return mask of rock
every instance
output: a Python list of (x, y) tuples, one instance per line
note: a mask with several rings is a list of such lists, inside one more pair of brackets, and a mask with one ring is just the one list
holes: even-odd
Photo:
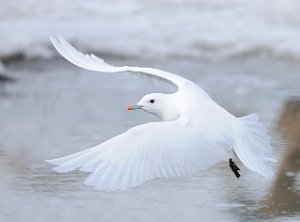
[(282, 154), (284, 155), (280, 165), (275, 179), (273, 185), (271, 189), (268, 197), (265, 202), (265, 206), (261, 209), (263, 214), (271, 217), (281, 215), (283, 214), (290, 215), (296, 214), (300, 212), (300, 194), (297, 180), (299, 180), (300, 164), (300, 98), (291, 98), (286, 104), (280, 120), (278, 126), (281, 133), (287, 143), (285, 152)]
[(0, 59), (0, 82), (14, 81), (14, 79), (10, 77), (9, 77), (4, 73), (7, 73), (7, 71), (4, 65)]

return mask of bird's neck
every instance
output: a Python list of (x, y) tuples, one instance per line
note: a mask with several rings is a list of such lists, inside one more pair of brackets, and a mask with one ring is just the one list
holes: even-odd
[(161, 113), (159, 113), (159, 118), (163, 121), (170, 121), (178, 119), (180, 117), (180, 113), (176, 104), (177, 103), (173, 103), (173, 100), (170, 98), (166, 103), (166, 104), (165, 108), (161, 110)]
[(179, 113), (175, 111), (176, 112), (172, 112), (172, 110), (168, 110), (168, 112), (165, 112), (158, 116), (162, 121), (170, 121), (178, 119), (180, 116), (180, 114)]

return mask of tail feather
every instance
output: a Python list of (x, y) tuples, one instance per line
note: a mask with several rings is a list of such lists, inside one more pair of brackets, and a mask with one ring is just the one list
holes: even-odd
[(238, 132), (237, 139), (234, 145), (234, 150), (237, 155), (246, 167), (253, 171), (258, 173), (263, 176), (269, 178), (273, 176), (274, 172), (272, 167), (269, 162), (277, 162), (272, 156), (273, 147), (270, 144), (270, 139), (266, 132), (266, 129), (263, 123), (258, 122), (258, 118), (257, 114), (253, 114), (240, 118), (241, 123)]

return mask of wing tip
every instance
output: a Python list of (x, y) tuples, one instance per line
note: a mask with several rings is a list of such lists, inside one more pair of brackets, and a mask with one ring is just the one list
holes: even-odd
[(53, 165), (57, 165), (55, 162), (55, 160), (44, 160), (45, 162)]
[(68, 169), (63, 168), (65, 167), (58, 166), (56, 167), (51, 168), (56, 172), (59, 173), (66, 173), (72, 171)]
[(49, 39), (53, 46), (55, 47), (55, 45), (59, 43), (57, 39), (55, 37), (51, 36), (49, 36)]
[(60, 43), (61, 39), (64, 39), (61, 35), (57, 33), (56, 36), (54, 36), (50, 35), (49, 38), (49, 39), (52, 44), (56, 43)]
[(56, 159), (52, 159), (54, 160), (43, 160), (46, 162), (52, 165), (57, 165), (54, 167), (52, 167), (53, 170), (58, 173), (65, 173), (71, 171), (63, 168), (65, 167), (57, 166), (59, 165), (56, 161)]

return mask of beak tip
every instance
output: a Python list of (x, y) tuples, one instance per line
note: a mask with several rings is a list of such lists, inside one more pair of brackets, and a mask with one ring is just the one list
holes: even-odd
[(141, 106), (137, 105), (130, 105), (132, 106), (128, 106), (127, 109), (128, 110), (132, 110), (141, 109)]

